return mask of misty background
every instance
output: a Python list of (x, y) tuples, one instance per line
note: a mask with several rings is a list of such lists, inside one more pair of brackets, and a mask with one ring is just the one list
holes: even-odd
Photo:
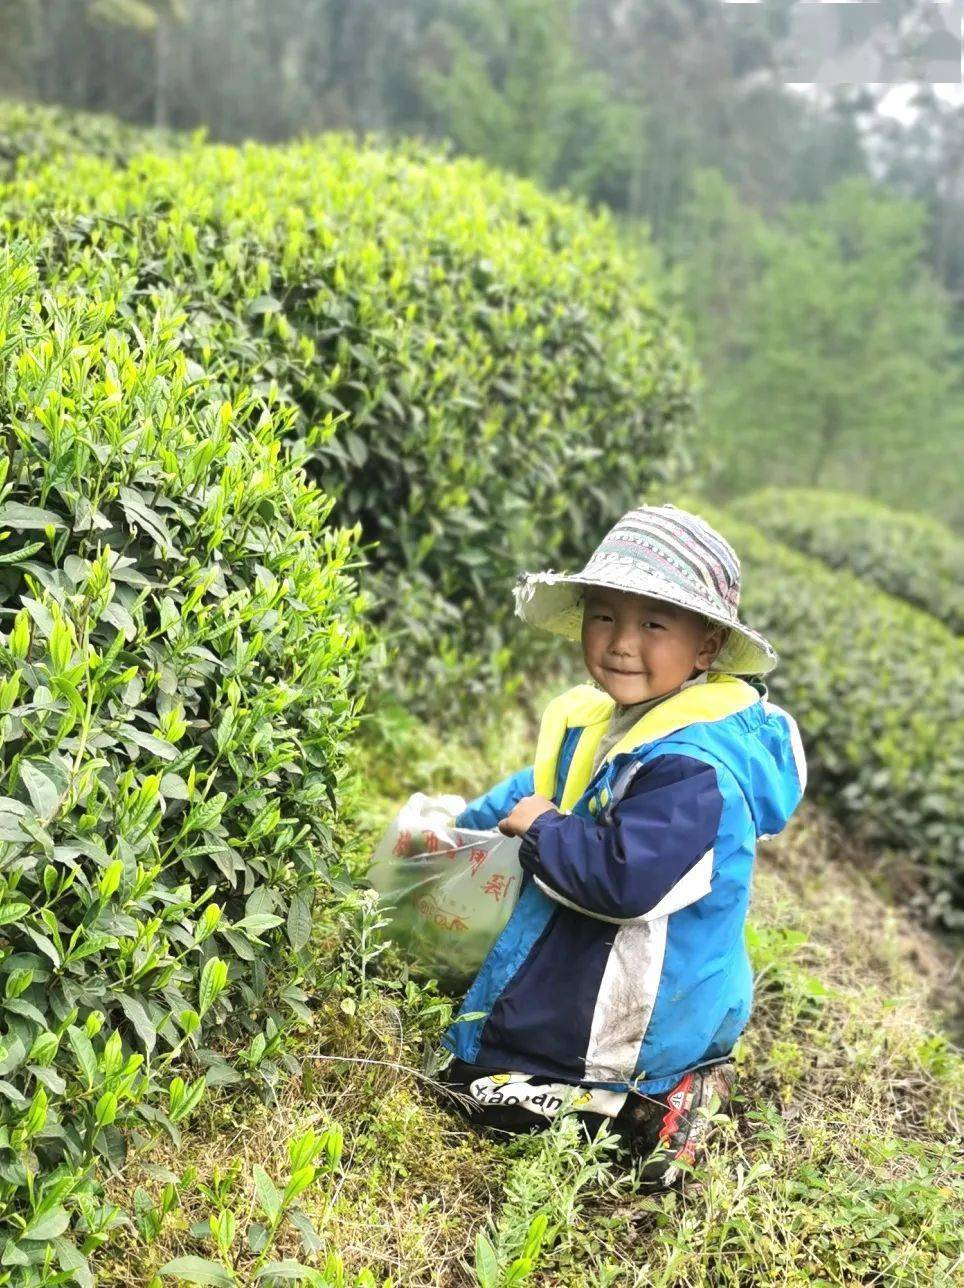
[[(795, 0), (733, 5), (716, 0), (0, 0), (0, 95), (107, 113), (163, 128), (204, 129), (212, 140), (281, 140), (326, 131), (428, 138), (615, 213), (625, 237), (650, 258), (655, 286), (675, 307), (702, 366), (701, 427), (693, 458), (710, 496), (722, 501), (771, 483), (848, 489), (964, 527), (961, 479), (964, 466), (964, 112), (959, 95), (927, 82), (928, 68), (953, 65), (954, 42), (931, 0), (839, 6), (824, 47), (803, 49)], [(917, 67), (921, 81), (902, 83), (901, 112), (892, 113), (894, 70)], [(845, 84), (855, 67), (870, 69), (879, 80)], [(806, 66), (822, 84), (794, 84)]]

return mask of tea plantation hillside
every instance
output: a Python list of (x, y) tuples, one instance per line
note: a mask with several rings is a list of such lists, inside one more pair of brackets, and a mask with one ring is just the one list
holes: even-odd
[(646, 1196), (612, 1166), (605, 1140), (583, 1148), (565, 1119), (541, 1140), (505, 1142), (467, 1132), (439, 1103), (433, 1054), (459, 1000), (416, 978), (379, 935), (380, 909), (363, 882), (373, 840), (414, 789), (475, 793), (527, 761), (541, 704), (578, 672), (578, 650), (519, 627), (510, 590), (520, 569), (576, 567), (618, 514), (643, 499), (684, 504), (695, 370), (663, 303), (651, 256), (626, 250), (611, 221), (473, 162), (335, 137), (280, 147), (216, 147), (39, 109), (0, 107), (0, 1013), (0, 1284), (416, 1285), (953, 1283), (962, 1253), (959, 1179), (953, 1168), (962, 1061), (940, 1030), (955, 976), (946, 951), (900, 916), (862, 874), (884, 855), (906, 869), (915, 909), (953, 926), (963, 867), (961, 640), (894, 582), (883, 587), (776, 541), (743, 518), (690, 503), (731, 537), (745, 562), (745, 616), (772, 636), (782, 656), (771, 693), (798, 717), (813, 778), (807, 807), (765, 854), (750, 933), (759, 1009), (741, 1052), (742, 1096), (706, 1162), (680, 1195)]

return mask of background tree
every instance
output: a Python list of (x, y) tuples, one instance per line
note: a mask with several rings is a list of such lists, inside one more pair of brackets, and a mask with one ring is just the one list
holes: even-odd
[(706, 376), (705, 408), (707, 429), (704, 463), (720, 496), (766, 484), (798, 482), (860, 491), (900, 505), (910, 496), (924, 499), (954, 522), (964, 517), (949, 477), (961, 468), (961, 392), (956, 368), (960, 345), (951, 332), (949, 299), (924, 261), (926, 213), (917, 202), (881, 198), (866, 179), (841, 181), (817, 206), (790, 206), (778, 223), (763, 225), (748, 212), (740, 232), (741, 208), (719, 178), (706, 180), (690, 215), (696, 245), (706, 247), (720, 234), (722, 255), (715, 273), (705, 251), (692, 262), (689, 300)]
[(895, 190), (922, 201), (928, 212), (927, 258), (951, 295), (958, 327), (964, 327), (964, 110), (939, 99), (932, 86), (920, 86), (911, 102), (917, 114), (907, 125), (895, 120), (885, 121), (872, 141), (874, 161), (882, 181)]
[(428, 67), (423, 78), (427, 101), (435, 111), (439, 130), (450, 135), (465, 150), (552, 187), (562, 186), (625, 207), (642, 143), (641, 118), (631, 105), (614, 97), (604, 75), (591, 71), (574, 47), (572, 28), (575, 0), (507, 0), (496, 6), (489, 0), (471, 0), (439, 23), (436, 29), (445, 48), (445, 70)]

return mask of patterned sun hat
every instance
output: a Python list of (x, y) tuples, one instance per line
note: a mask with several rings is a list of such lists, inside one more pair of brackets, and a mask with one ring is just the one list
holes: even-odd
[(584, 586), (594, 585), (648, 596), (700, 613), (709, 620), (730, 627), (729, 635), (709, 671), (740, 675), (763, 675), (775, 668), (779, 657), (767, 639), (738, 620), (741, 583), (740, 562), (730, 543), (700, 517), (671, 504), (657, 506), (642, 506), (628, 512), (610, 529), (581, 571), (574, 574), (553, 572), (519, 573), (514, 590), (517, 615), (529, 624), (572, 641), (581, 641)]

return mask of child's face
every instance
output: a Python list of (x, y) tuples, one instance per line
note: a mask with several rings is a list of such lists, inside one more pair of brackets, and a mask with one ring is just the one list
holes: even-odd
[(670, 693), (699, 672), (707, 670), (721, 648), (727, 629), (719, 625), (706, 629), (697, 613), (646, 596), (598, 587), (585, 587), (582, 634), (584, 660), (589, 673), (618, 704), (628, 706)]

